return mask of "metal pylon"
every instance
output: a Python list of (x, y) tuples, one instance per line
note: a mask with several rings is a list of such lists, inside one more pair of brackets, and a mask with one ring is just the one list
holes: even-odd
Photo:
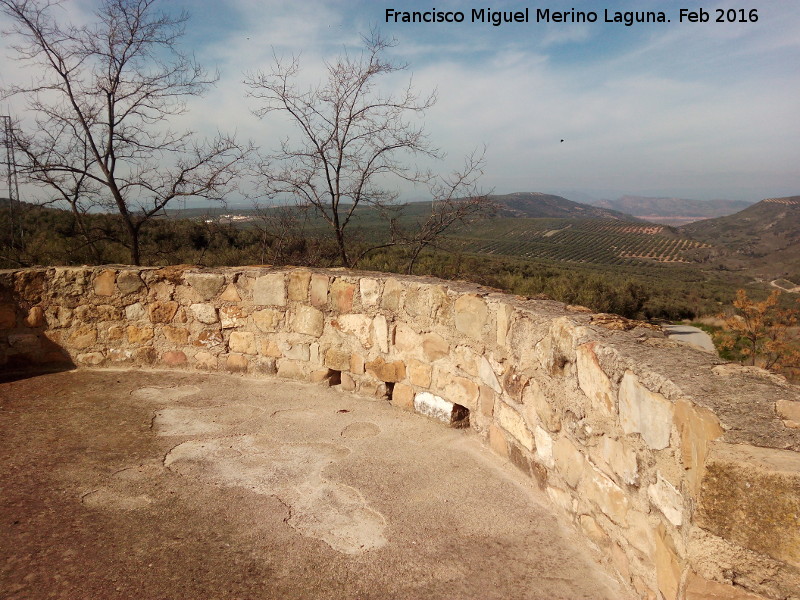
[(21, 223), (19, 190), (17, 174), (17, 166), (15, 158), (13, 126), (11, 116), (2, 115), (3, 127), (3, 135), (2, 140), (4, 165), (6, 166), (7, 194), (9, 205), (10, 229), (10, 247), (21, 247), (23, 233)]

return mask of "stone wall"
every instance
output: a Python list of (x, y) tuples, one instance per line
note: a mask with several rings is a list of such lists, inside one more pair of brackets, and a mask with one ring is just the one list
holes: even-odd
[(452, 425), (472, 427), (492, 449), (529, 475), (605, 555), (609, 563), (643, 598), (692, 599), (800, 598), (800, 395), (797, 388), (761, 370), (725, 364), (715, 357), (665, 339), (661, 333), (643, 325), (553, 302), (512, 297), (467, 284), (340, 270), (245, 268), (232, 269), (87, 267), (0, 271), (0, 365), (6, 370), (61, 364), (89, 367), (161, 368), (232, 372), (304, 380), (390, 401), (401, 410), (416, 410)]

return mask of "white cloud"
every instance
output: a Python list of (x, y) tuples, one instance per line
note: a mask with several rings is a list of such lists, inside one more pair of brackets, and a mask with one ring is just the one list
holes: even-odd
[[(623, 191), (661, 190), (672, 195), (753, 199), (800, 191), (798, 136), (800, 132), (797, 66), (800, 62), (800, 14), (788, 3), (758, 3), (760, 20), (753, 24), (677, 24), (631, 27), (590, 24), (548, 27), (531, 24), (514, 28), (468, 26), (382, 27), (385, 35), (397, 35), (401, 44), (393, 51), (400, 60), (409, 62), (416, 86), (422, 91), (438, 89), (439, 103), (425, 118), (433, 142), (449, 154), (445, 167), (458, 164), (462, 155), (485, 142), (489, 147), (485, 185), (501, 192), (554, 189), (619, 189)], [(216, 4), (190, 6), (198, 25), (196, 34), (190, 29), (187, 38), (202, 64), (220, 70), (221, 81), (207, 96), (192, 102), (190, 114), (181, 121), (200, 131), (235, 130), (269, 149), (290, 130), (279, 117), (260, 121), (249, 113), (254, 101), (246, 99), (242, 73), (270, 66), (273, 55), (301, 54), (307, 84), (320, 79), (325, 73), (324, 61), (345, 49), (358, 52), (360, 37), (381, 15), (373, 3), (230, 0), (223, 9), (231, 11), (218, 31), (213, 28), (214, 11), (224, 10)], [(0, 58), (0, 83), (6, 84), (24, 74), (14, 61)], [(644, 9), (659, 9), (657, 1)], [(505, 11), (517, 3), (505, 2)]]

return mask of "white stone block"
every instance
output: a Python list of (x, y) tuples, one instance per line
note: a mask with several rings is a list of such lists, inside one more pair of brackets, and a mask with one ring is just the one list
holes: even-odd
[(502, 393), (502, 389), (494, 370), (485, 356), (481, 356), (478, 362), (478, 370), (479, 376), (485, 385), (493, 389), (497, 393)]
[(536, 426), (534, 430), (534, 436), (536, 448), (536, 454), (539, 461), (545, 466), (551, 469), (555, 466), (553, 451), (553, 441), (550, 435), (545, 430), (538, 426)]
[(378, 280), (369, 278), (363, 278), (359, 281), (361, 301), (363, 306), (373, 306), (377, 305), (380, 298), (380, 289)]
[(207, 324), (212, 324), (217, 322), (218, 318), (216, 308), (210, 304), (192, 304), (190, 308), (196, 319), (202, 323)]
[(382, 353), (388, 353), (388, 324), (384, 315), (377, 315), (372, 322), (372, 334), (374, 342)]
[(456, 424), (462, 421), (469, 413), (464, 413), (463, 408), (459, 409), (455, 404), (447, 401), (441, 397), (428, 392), (418, 392), (414, 398), (414, 407), (417, 412), (448, 424)]
[(648, 495), (651, 501), (664, 515), (674, 526), (681, 526), (683, 521), (683, 498), (680, 492), (671, 484), (663, 478), (660, 472), (657, 475), (657, 481), (648, 487)]
[(639, 433), (650, 448), (658, 450), (669, 446), (673, 420), (674, 405), (662, 395), (649, 390), (641, 384), (636, 376), (631, 371), (627, 371), (624, 376), (619, 390), (619, 413), (620, 423), (626, 434)]
[(253, 303), (257, 305), (286, 306), (287, 298), (285, 278), (283, 273), (275, 273), (256, 278), (253, 293)]

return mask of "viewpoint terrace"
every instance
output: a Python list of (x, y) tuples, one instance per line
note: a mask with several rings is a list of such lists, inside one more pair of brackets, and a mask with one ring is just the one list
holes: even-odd
[(90, 369), (123, 368), (235, 374), (315, 383), (390, 403), (398, 410), (415, 411), (457, 427), (470, 427), (488, 447), (528, 476), (583, 536), (601, 552), (621, 580), (640, 598), (689, 599), (800, 599), (800, 395), (797, 388), (762, 370), (724, 363), (714, 356), (665, 339), (662, 333), (640, 324), (552, 302), (513, 297), (468, 284), (340, 270), (253, 267), (206, 270), (189, 267), (147, 268), (107, 266), (0, 271), (0, 362), (7, 371), (61, 365)]

